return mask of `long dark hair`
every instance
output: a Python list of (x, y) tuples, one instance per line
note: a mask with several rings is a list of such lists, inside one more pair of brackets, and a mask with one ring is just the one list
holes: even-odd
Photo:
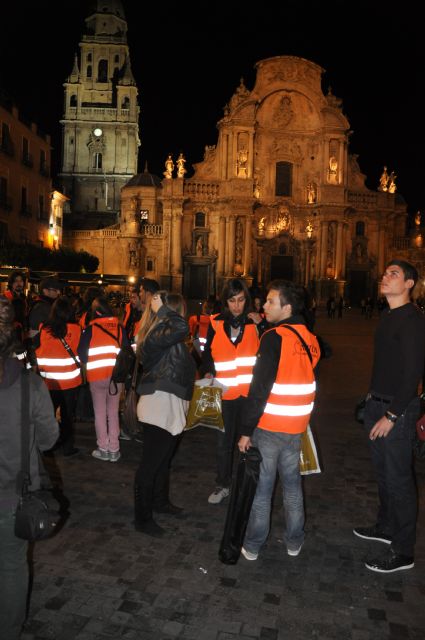
[(14, 316), (14, 310), (12, 304), (5, 298), (0, 298), (0, 380), (2, 380), (4, 367), (4, 360), (8, 357), (15, 351), (16, 341), (15, 333), (13, 324)]
[(71, 303), (68, 297), (64, 296), (61, 296), (56, 299), (51, 308), (48, 319), (43, 325), (43, 328), (48, 330), (54, 337), (60, 339), (65, 337), (67, 333), (67, 324), (73, 321), (74, 317), (74, 311)]
[(251, 305), (251, 297), (246, 283), (243, 279), (237, 278), (232, 278), (226, 282), (221, 294), (222, 313), (230, 319), (233, 317), (228, 307), (227, 302), (232, 297), (243, 293), (245, 297), (245, 303), (243, 313), (240, 315), (245, 316), (252, 310)]

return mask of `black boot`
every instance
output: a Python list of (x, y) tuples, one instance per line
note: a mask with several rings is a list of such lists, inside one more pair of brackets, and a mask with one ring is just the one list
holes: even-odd
[(152, 515), (151, 500), (147, 494), (146, 488), (135, 483), (134, 494), (135, 529), (140, 532), (144, 533), (153, 537), (161, 537), (165, 534), (165, 530), (163, 529), (153, 520)]

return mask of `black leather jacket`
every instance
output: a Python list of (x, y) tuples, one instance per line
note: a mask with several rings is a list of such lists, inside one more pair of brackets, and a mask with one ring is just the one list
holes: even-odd
[(143, 372), (137, 387), (137, 394), (142, 395), (149, 395), (158, 390), (165, 391), (183, 399), (190, 400), (192, 396), (195, 377), (196, 365), (184, 341), (189, 332), (188, 323), (184, 318), (164, 305), (157, 311), (160, 321), (150, 333), (139, 348), (138, 356), (142, 364)]

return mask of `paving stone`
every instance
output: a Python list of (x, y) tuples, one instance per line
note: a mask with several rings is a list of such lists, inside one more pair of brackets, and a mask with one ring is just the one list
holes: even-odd
[(99, 465), (90, 454), (95, 445), (93, 424), (80, 423), (76, 425), (77, 444), (85, 453), (70, 465), (59, 452), (54, 459), (70, 503), (71, 515), (59, 535), (34, 546), (34, 578), (29, 617), (22, 640), (176, 640), (213, 640), (235, 638), (242, 640), (424, 640), (425, 620), (425, 461), (417, 461), (419, 510), (417, 551), (414, 570), (386, 576), (367, 571), (363, 558), (377, 546), (354, 537), (352, 526), (374, 523), (377, 491), (364, 433), (352, 418), (352, 407), (368, 387), (375, 320), (367, 322), (354, 309), (341, 320), (329, 320), (319, 314), (317, 330), (333, 346), (334, 355), (320, 365), (316, 408), (311, 420), (322, 458), (323, 474), (303, 478), (306, 507), (306, 539), (300, 557), (290, 558), (282, 541), (284, 527), (280, 483), (277, 486), (269, 538), (256, 563), (242, 559), (234, 566), (223, 565), (217, 557), (228, 505), (208, 505), (207, 498), (214, 485), (216, 432), (201, 427), (184, 435), (172, 465), (170, 498), (185, 509), (184, 518), (178, 519), (163, 515), (157, 519), (170, 533), (163, 539), (151, 539), (133, 530), (132, 485), (141, 450), (137, 443), (121, 442), (122, 457), (117, 465)]

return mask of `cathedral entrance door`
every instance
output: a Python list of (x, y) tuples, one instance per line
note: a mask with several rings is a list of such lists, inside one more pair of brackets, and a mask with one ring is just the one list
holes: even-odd
[(271, 260), (270, 279), (283, 279), (292, 281), (294, 275), (293, 260), (293, 256), (274, 255), (276, 256), (271, 256)]
[(349, 298), (351, 305), (359, 304), (361, 300), (365, 298), (369, 295), (368, 278), (368, 272), (359, 270), (352, 270), (349, 275)]
[(188, 282), (185, 282), (185, 296), (190, 299), (203, 299), (207, 297), (209, 290), (209, 265), (199, 265), (191, 264), (189, 267), (189, 275)]

